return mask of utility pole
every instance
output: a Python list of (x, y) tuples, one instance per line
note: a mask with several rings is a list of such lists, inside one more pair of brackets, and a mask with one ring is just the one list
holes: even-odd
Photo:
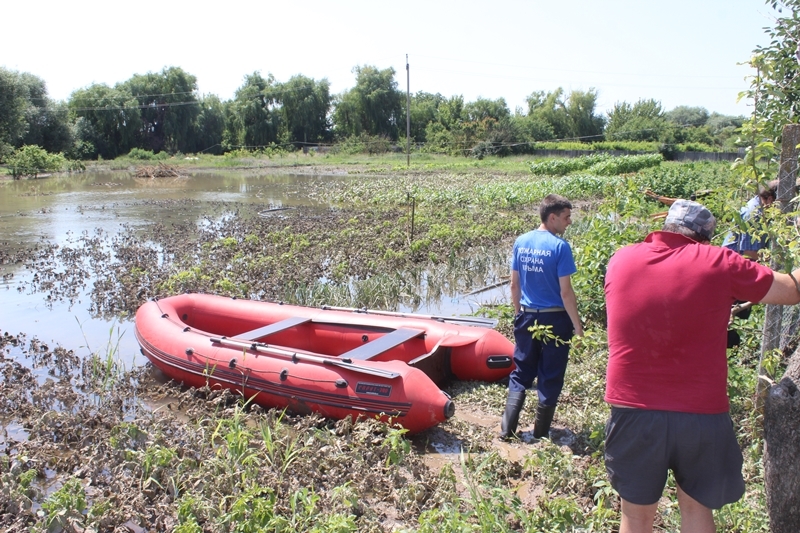
[(408, 60), (408, 54), (406, 54), (407, 85), (407, 168), (411, 167), (410, 166), (410, 72)]

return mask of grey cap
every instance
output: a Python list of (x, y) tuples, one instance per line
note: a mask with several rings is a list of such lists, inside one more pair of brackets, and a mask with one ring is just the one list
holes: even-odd
[(673, 223), (687, 228), (695, 232), (706, 239), (710, 241), (713, 235), (716, 224), (715, 216), (704, 206), (696, 202), (682, 199), (677, 199), (671, 206), (666, 217), (665, 224), (669, 224)]

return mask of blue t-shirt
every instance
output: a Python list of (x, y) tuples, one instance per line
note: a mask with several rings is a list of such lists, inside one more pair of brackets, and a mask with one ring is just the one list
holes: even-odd
[(559, 277), (572, 275), (577, 271), (570, 246), (566, 241), (545, 230), (537, 229), (524, 234), (517, 238), (513, 248), (511, 268), (519, 272), (521, 295), (520, 304), (525, 307), (540, 309), (555, 307), (564, 307), (560, 288)]
[[(747, 232), (743, 233), (739, 233), (729, 232), (726, 236), (722, 246), (728, 248), (741, 254), (746, 251), (758, 251), (767, 246), (767, 241), (766, 237), (758, 238), (754, 237)], [(745, 206), (740, 209), (740, 216), (744, 222), (754, 221), (761, 215), (762, 209), (762, 203), (760, 197), (756, 196), (749, 201)]]

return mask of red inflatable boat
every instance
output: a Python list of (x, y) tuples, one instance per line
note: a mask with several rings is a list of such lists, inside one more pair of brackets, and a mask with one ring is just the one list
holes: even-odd
[(287, 408), (294, 413), (317, 412), (330, 418), (373, 416), (402, 425), (411, 432), (423, 431), (453, 416), (455, 408), (451, 399), (437, 386), (450, 379), (496, 381), (508, 375), (512, 368), (513, 344), (493, 328), (493, 320), (469, 317), (442, 317), (342, 308), (313, 308), (238, 299), (202, 294), (185, 294), (144, 303), (136, 313), (135, 334), (144, 355), (168, 377), (187, 385), (229, 388), (265, 407)]

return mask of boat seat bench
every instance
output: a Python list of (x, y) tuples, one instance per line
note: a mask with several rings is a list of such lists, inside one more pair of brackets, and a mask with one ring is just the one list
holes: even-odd
[(423, 335), (425, 330), (406, 328), (399, 328), (374, 340), (340, 355), (340, 359), (365, 360), (369, 360), (413, 338)]
[(272, 324), (239, 334), (234, 336), (234, 338), (242, 339), (251, 341), (255, 341), (262, 338), (311, 321), (311, 318), (295, 316), (294, 317), (290, 317)]

